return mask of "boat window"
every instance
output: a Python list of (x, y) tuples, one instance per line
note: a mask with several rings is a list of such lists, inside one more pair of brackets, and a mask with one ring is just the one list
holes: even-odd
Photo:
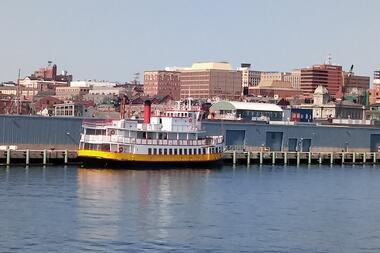
[(179, 149), (179, 155), (182, 155), (182, 149)]
[(174, 154), (171, 152), (174, 150), (170, 149), (169, 150), (169, 155), (170, 155)]
[(142, 139), (145, 138), (144, 135), (145, 132), (138, 131), (137, 133), (137, 137), (138, 139)]
[(202, 148), (202, 153), (205, 154), (206, 154), (206, 148)]
[(142, 138), (145, 139), (147, 138), (147, 132), (143, 132), (143, 134)]
[(164, 151), (164, 155), (167, 155), (167, 149), (165, 147)]
[(177, 133), (168, 133), (168, 139), (171, 140), (176, 140), (177, 138)]
[(95, 129), (88, 128), (87, 130), (86, 128), (86, 134), (89, 135), (95, 135)]
[(147, 132), (147, 139), (154, 139), (154, 132)]
[(202, 154), (202, 151), (199, 147), (198, 152), (198, 154)]
[(156, 155), (157, 153), (157, 149), (155, 147), (153, 150), (153, 154)]
[(174, 155), (177, 155), (177, 149), (174, 149)]
[(194, 149), (193, 152), (193, 154), (197, 154), (197, 149)]
[(89, 149), (90, 146), (89, 143), (84, 143), (84, 149)]
[(159, 150), (159, 155), (162, 155), (162, 149), (161, 148), (157, 149)]
[(192, 153), (192, 149), (189, 149), (189, 155), (193, 154)]
[(100, 147), (99, 146), (100, 150), (105, 151), (110, 151), (110, 144), (101, 144), (99, 145)]
[(152, 149), (150, 148), (148, 148), (148, 155), (151, 155), (152, 153)]
[(184, 155), (187, 155), (187, 149), (184, 149)]

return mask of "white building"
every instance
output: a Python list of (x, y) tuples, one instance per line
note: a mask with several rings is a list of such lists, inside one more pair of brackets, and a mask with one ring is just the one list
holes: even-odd
[(118, 84), (115, 82), (104, 81), (90, 80), (82, 80), (80, 81), (71, 81), (70, 83), (70, 87), (114, 87)]
[(298, 89), (300, 89), (301, 77), (301, 70), (293, 70), (293, 71), (284, 76), (284, 81), (290, 82), (293, 88)]
[(118, 96), (123, 93), (124, 93), (125, 89), (121, 88), (113, 87), (93, 87), (93, 89), (89, 91), (89, 94), (92, 95), (113, 95)]
[(257, 71), (251, 70), (251, 64), (247, 63), (242, 63), (240, 68), (237, 69), (242, 72), (242, 81), (243, 93), (245, 89), (247, 92), (248, 90), (248, 88), (251, 87), (257, 87), (261, 79), (261, 71)]

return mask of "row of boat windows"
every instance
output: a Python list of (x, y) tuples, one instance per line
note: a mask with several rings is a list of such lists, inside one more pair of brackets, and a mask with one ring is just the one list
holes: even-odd
[[(207, 149), (205, 148), (148, 148), (148, 154), (151, 155), (186, 155), (207, 154)], [(90, 150), (109, 151), (110, 151), (110, 144), (97, 144), (85, 143), (81, 143), (81, 148)], [(222, 147), (211, 147), (213, 148), (209, 148), (211, 154), (212, 153), (221, 153), (222, 151)]]
[[(131, 136), (129, 136), (129, 135), (128, 131), (123, 131), (117, 130), (113, 132), (126, 137), (129, 137), (140, 139), (152, 139), (173, 140), (178, 140), (176, 139), (185, 140), (187, 139), (192, 140), (198, 139), (195, 133), (179, 133), (175, 133), (157, 132), (153, 132), (137, 131), (131, 132)], [(106, 135), (106, 130), (104, 129), (95, 129), (87, 128), (86, 131), (86, 135)]]
[[(181, 155), (206, 154), (206, 148), (188, 148), (190, 149), (184, 148), (148, 148), (148, 155)], [(210, 153), (221, 153), (222, 151), (222, 147), (213, 147), (215, 148), (210, 148)]]

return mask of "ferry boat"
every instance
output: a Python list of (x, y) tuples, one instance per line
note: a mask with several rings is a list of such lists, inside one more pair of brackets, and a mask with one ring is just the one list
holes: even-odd
[(175, 109), (168, 110), (162, 113), (156, 112), (152, 117), (151, 103), (148, 99), (144, 104), (144, 121), (140, 122), (137, 120), (127, 119), (100, 121), (83, 121), (82, 130), (78, 153), (79, 159), (83, 161), (84, 165), (89, 164), (103, 166), (121, 166), (127, 168), (137, 168), (132, 165), (146, 165), (153, 168), (153, 165), (161, 164), (178, 166), (184, 164), (215, 164), (222, 160), (224, 149), (224, 140), (223, 136), (206, 136), (204, 131), (201, 128), (201, 110), (192, 109), (190, 105), (185, 108), (179, 106)]

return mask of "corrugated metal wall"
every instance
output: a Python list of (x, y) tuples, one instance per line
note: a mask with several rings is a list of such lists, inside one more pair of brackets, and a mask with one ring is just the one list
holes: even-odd
[(3, 144), (70, 144), (70, 145), (79, 143), (82, 120), (81, 118), (67, 118), (49, 117), (27, 116), (22, 116), (4, 115), (0, 117), (0, 143)]
[[(248, 146), (259, 147), (267, 146), (267, 132), (275, 132), (282, 133), (282, 141), (278, 140), (283, 150), (292, 149), (295, 144), (289, 143), (289, 139), (296, 139), (297, 141), (310, 139), (310, 146), (312, 151), (341, 151), (346, 149), (349, 151), (369, 151), (372, 144), (372, 150), (375, 150), (380, 142), (380, 138), (374, 138), (380, 136), (380, 128), (356, 127), (331, 127), (312, 125), (280, 125), (258, 124), (249, 124), (237, 122), (224, 121), (223, 123), (216, 121), (203, 121), (203, 127), (208, 135), (215, 134), (220, 136), (222, 129), (226, 137), (226, 130), (234, 130), (233, 133), (244, 133), (239, 135), (245, 140), (236, 138), (238, 144), (243, 143)], [(23, 116), (1, 115), (0, 118), (0, 144), (59, 144), (78, 145), (80, 137), (80, 130), (83, 119), (78, 118)]]
[[(371, 134), (380, 134), (380, 128), (366, 127), (351, 127), (343, 126), (335, 127), (311, 125), (278, 125), (241, 123), (237, 122), (225, 121), (223, 123), (216, 121), (203, 121), (203, 127), (207, 134), (221, 134), (222, 128), (224, 132), (229, 129), (240, 130), (245, 130), (245, 143), (247, 146), (258, 147), (266, 146), (267, 139), (266, 141), (267, 132), (282, 132), (282, 150), (288, 150), (288, 147), (294, 146), (294, 143), (289, 143), (289, 139), (297, 139), (297, 141), (310, 139), (310, 149), (313, 151), (343, 151), (347, 147), (347, 151), (370, 151), (371, 143)], [(306, 145), (304, 142), (302, 145)]]

